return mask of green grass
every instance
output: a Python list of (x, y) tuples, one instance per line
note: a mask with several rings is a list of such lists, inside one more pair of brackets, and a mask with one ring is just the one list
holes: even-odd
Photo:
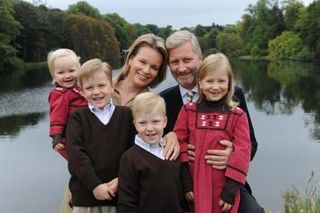
[(319, 181), (315, 179), (314, 174), (314, 172), (312, 172), (310, 177), (307, 183), (307, 187), (305, 193), (301, 193), (295, 186), (292, 186), (287, 190), (282, 195), (285, 201), (285, 213), (320, 213), (320, 192)]

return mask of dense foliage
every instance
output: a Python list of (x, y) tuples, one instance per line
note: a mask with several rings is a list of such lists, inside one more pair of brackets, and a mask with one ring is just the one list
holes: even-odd
[[(22, 67), (23, 62), (36, 62), (45, 61), (47, 54), (50, 50), (63, 47), (74, 49), (83, 61), (94, 57), (98, 57), (108, 62), (115, 68), (119, 67), (123, 58), (123, 53), (138, 36), (145, 33), (153, 33), (166, 39), (174, 30), (172, 26), (160, 27), (153, 24), (142, 25), (138, 23), (130, 24), (117, 13), (105, 14), (100, 14), (99, 10), (85, 1), (80, 1), (75, 4), (70, 5), (66, 11), (46, 7), (41, 0), (36, 1), (32, 4), (19, 0), (1, 0), (0, 5), (0, 73), (8, 72), (14, 68)], [(319, 62), (320, 54), (320, 0), (314, 0), (310, 5), (306, 6), (299, 0), (283, 0), (280, 5), (277, 0), (257, 0), (257, 4), (250, 4), (247, 8), (239, 21), (234, 25), (221, 26), (214, 23), (210, 26), (199, 25), (189, 28), (181, 28), (192, 31), (198, 38), (205, 55), (217, 52), (223, 52), (230, 57), (236, 57), (249, 55), (253, 57), (267, 56), (273, 59), (298, 60)]]
[(10, 68), (19, 61), (17, 57), (17, 49), (18, 45), (15, 41), (15, 40), (20, 33), (20, 31), (22, 27), (20, 23), (13, 17), (14, 12), (12, 2), (9, 0), (4, 0), (0, 1), (0, 18), (1, 16), (0, 23), (0, 69), (4, 70)]

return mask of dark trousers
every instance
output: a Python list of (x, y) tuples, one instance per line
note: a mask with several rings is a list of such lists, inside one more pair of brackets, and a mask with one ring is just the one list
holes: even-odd
[(251, 189), (248, 183), (246, 182), (247, 183), (243, 186), (242, 184), (240, 187), (240, 202), (239, 206), (238, 213), (264, 213), (264, 209), (260, 206), (256, 200), (252, 195), (251, 193)]

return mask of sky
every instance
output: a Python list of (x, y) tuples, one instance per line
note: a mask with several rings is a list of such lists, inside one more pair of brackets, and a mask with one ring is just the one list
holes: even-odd
[[(199, 24), (205, 26), (209, 26), (213, 23), (221, 25), (234, 24), (241, 19), (241, 18), (249, 4), (256, 4), (257, 0), (178, 0), (87, 0), (88, 3), (99, 10), (100, 14), (113, 13), (117, 13), (127, 21), (132, 24), (134, 23), (147, 24), (154, 24), (159, 27), (163, 27), (170, 25), (175, 29), (179, 29), (183, 27), (194, 27)], [(63, 10), (67, 9), (69, 5), (74, 4), (79, 1), (75, 0), (42, 0), (49, 8), (59, 8)], [(307, 7), (313, 0), (301, 0)], [(31, 2), (33, 0), (25, 0)]]

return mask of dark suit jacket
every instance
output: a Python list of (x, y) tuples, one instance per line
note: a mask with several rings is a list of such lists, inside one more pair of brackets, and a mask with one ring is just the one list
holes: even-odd
[[(176, 121), (181, 107), (183, 106), (183, 102), (178, 85), (171, 87), (161, 92), (160, 95), (164, 98), (166, 105), (166, 111), (168, 119), (167, 125), (164, 131), (164, 135), (173, 130)], [(239, 107), (244, 110), (247, 114), (249, 124), (250, 132), (250, 138), (252, 147), (251, 154), (251, 160), (252, 160), (257, 150), (257, 142), (255, 136), (253, 127), (249, 113), (247, 107), (244, 94), (241, 88), (237, 86), (235, 86), (234, 97), (235, 101), (239, 102)]]

